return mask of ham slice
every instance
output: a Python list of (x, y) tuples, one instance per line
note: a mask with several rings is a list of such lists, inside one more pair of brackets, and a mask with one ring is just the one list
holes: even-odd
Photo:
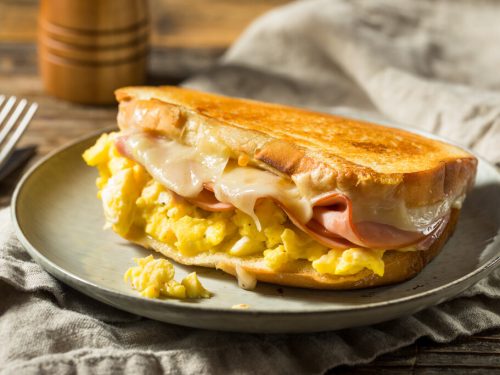
[(414, 232), (402, 230), (389, 225), (373, 222), (360, 222), (354, 223), (352, 216), (352, 202), (348, 197), (342, 194), (332, 193), (323, 197), (314, 203), (313, 214), (313, 218), (305, 225), (297, 222), (290, 217), (294, 224), (323, 244), (333, 246), (341, 239), (355, 245), (368, 248), (394, 249), (416, 244), (423, 240), (430, 234), (441, 228), (444, 228), (448, 220), (447, 217), (442, 218), (435, 223), (424, 232)]
[[(287, 214), (292, 222), (300, 229), (327, 247), (331, 247), (345, 249), (355, 246), (390, 249), (403, 247), (416, 244), (418, 248), (429, 245), (429, 237), (437, 238), (447, 224), (448, 217), (440, 218), (426, 233), (405, 231), (389, 225), (372, 222), (364, 222), (354, 223), (352, 219), (352, 204), (349, 198), (342, 194), (332, 193), (315, 202), (313, 210), (313, 218), (306, 224), (299, 222), (281, 203), (277, 202)], [(192, 203), (203, 209), (214, 212), (229, 211), (235, 208), (231, 204), (218, 201), (209, 185), (195, 198), (184, 198)]]
[(234, 209), (233, 205), (229, 203), (219, 201), (215, 196), (211, 187), (205, 185), (203, 190), (200, 192), (198, 196), (194, 198), (183, 197), (188, 201), (193, 204), (205, 210), (213, 212), (219, 212), (230, 211)]
[(114, 142), (114, 144), (119, 153), (125, 157), (134, 160), (133, 156), (129, 150), (126, 145), (126, 136), (121, 136), (117, 138), (116, 138)]

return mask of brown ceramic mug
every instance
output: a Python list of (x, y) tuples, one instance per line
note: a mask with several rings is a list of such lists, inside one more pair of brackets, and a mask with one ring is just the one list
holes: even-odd
[(114, 102), (113, 91), (117, 88), (130, 85), (138, 85), (144, 83), (147, 64), (149, 22), (147, 0), (41, 0), (38, 37), (39, 62), (43, 83), (48, 93), (60, 98), (84, 104), (105, 104)]

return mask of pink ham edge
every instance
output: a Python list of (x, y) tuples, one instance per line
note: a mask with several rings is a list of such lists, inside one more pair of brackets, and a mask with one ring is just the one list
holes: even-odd
[(134, 160), (133, 155), (129, 152), (124, 140), (126, 139), (126, 136), (121, 136), (117, 138), (114, 141), (115, 146), (120, 154), (129, 159)]
[(372, 222), (359, 222), (354, 224), (352, 217), (352, 202), (347, 196), (337, 193), (332, 193), (323, 197), (314, 203), (313, 218), (310, 222), (306, 224), (311, 230), (316, 232), (319, 228), (323, 228), (326, 236), (341, 237), (359, 246), (370, 248), (392, 248), (403, 247), (417, 242), (426, 236), (423, 233), (406, 231), (384, 224)]
[[(323, 197), (314, 203), (313, 212), (313, 218), (306, 224), (299, 222), (279, 201), (275, 201), (286, 213), (293, 224), (316, 240), (320, 243), (330, 248), (345, 249), (357, 246), (369, 248), (392, 249), (412, 245), (419, 249), (427, 249), (439, 237), (449, 220), (449, 215), (440, 219), (427, 231), (428, 235), (417, 232), (404, 231), (389, 225), (372, 222), (361, 222), (354, 224), (352, 220), (352, 202), (347, 196), (337, 193), (332, 193)], [(229, 203), (219, 201), (214, 195), (212, 185), (208, 183), (196, 198), (181, 197), (202, 209), (213, 212), (223, 212), (233, 210), (234, 206)], [(119, 137), (115, 142), (118, 151), (126, 157), (133, 159), (123, 141), (123, 137)]]
[(193, 198), (184, 197), (184, 199), (193, 204), (205, 210), (213, 212), (221, 212), (230, 211), (234, 209), (233, 205), (229, 203), (219, 201), (215, 196), (212, 190), (208, 185), (204, 185), (204, 189), (199, 193), (199, 195)]
[[(277, 202), (296, 226), (321, 243), (329, 247), (344, 249), (352, 247), (356, 245), (369, 248), (397, 248), (419, 243), (428, 237), (421, 233), (401, 230), (388, 225), (370, 222), (362, 222), (354, 224), (352, 220), (352, 204), (349, 198), (337, 193), (333, 193), (316, 202), (313, 211), (313, 219), (306, 224), (299, 222), (281, 203)], [(218, 201), (213, 193), (210, 184), (195, 198), (184, 198), (203, 209), (214, 212), (228, 211), (235, 208), (230, 204)], [(444, 228), (448, 218), (444, 218), (439, 220), (432, 229), (432, 234), (440, 228)], [(338, 206), (338, 209), (332, 209), (331, 206)]]

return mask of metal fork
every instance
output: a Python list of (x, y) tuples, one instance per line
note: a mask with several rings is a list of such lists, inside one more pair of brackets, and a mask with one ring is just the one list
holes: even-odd
[[(37, 103), (31, 103), (27, 109), (28, 101), (25, 99), (18, 100), (15, 96), (10, 97), (7, 99), (4, 95), (0, 95), (0, 170), (4, 166), (13, 152), (16, 145), (27, 128), (38, 107)], [(5, 126), (1, 125), (6, 121)]]

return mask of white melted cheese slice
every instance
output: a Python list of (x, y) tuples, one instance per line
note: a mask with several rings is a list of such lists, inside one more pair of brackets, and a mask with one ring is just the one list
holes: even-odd
[(460, 207), (466, 195), (462, 195), (457, 197), (450, 196), (435, 204), (412, 208), (407, 207), (405, 203), (402, 199), (392, 199), (388, 200), (372, 201), (365, 199), (357, 199), (350, 197), (353, 204), (353, 221), (356, 222), (364, 221), (373, 222), (390, 225), (408, 231), (416, 231), (424, 233), (429, 232), (429, 227), (433, 227), (439, 218), (444, 217), (450, 211), (452, 207)]
[(133, 133), (123, 138), (127, 152), (151, 174), (154, 179), (179, 195), (185, 197), (196, 197), (203, 189), (205, 185), (210, 184), (218, 201), (229, 203), (253, 218), (260, 230), (260, 224), (254, 212), (255, 205), (258, 199), (268, 197), (279, 202), (300, 221), (306, 223), (312, 218), (312, 205), (310, 201), (302, 196), (293, 182), (284, 179), (270, 172), (256, 168), (239, 166), (229, 162), (229, 152), (210, 138), (199, 138), (196, 147), (184, 145), (168, 139), (155, 137), (142, 133)]
[(159, 182), (169, 189), (182, 196), (187, 197), (195, 197), (200, 193), (203, 188), (204, 183), (213, 182), (221, 175), (228, 161), (228, 157), (209, 155), (205, 155), (197, 151), (196, 148), (190, 147), (171, 140), (156, 138), (138, 133), (125, 137), (125, 142), (128, 152), (132, 154), (133, 158), (145, 167), (150, 174)]
[[(254, 212), (255, 205), (258, 199), (267, 197), (279, 202), (299, 223), (307, 223), (312, 217), (314, 203), (322, 196), (306, 196), (307, 190), (302, 185), (300, 179), (289, 181), (268, 171), (253, 167), (242, 167), (229, 160), (230, 153), (228, 149), (209, 134), (199, 133), (194, 146), (184, 145), (169, 139), (152, 136), (142, 132), (127, 134), (123, 139), (127, 152), (135, 160), (144, 166), (154, 179), (179, 195), (188, 198), (197, 197), (208, 184), (219, 201), (229, 203), (252, 217), (260, 230), (260, 224)], [(351, 196), (340, 191), (351, 199), (353, 212), (353, 222), (358, 223), (364, 221), (390, 225), (403, 230), (423, 232), (451, 209), (452, 205), (463, 202), (464, 196), (450, 197), (437, 204), (413, 209), (407, 208), (403, 200), (372, 200), (359, 196)]]
[(229, 202), (239, 209), (252, 217), (260, 230), (260, 226), (257, 217), (254, 213), (254, 208), (258, 199), (265, 197), (270, 197), (283, 204), (287, 209), (291, 213), (301, 222), (306, 223), (312, 218), (312, 206), (311, 202), (302, 196), (296, 186), (292, 183), (282, 178), (267, 171), (255, 168), (235, 166), (231, 164), (224, 172), (214, 185), (214, 192), (217, 199), (223, 202)]

